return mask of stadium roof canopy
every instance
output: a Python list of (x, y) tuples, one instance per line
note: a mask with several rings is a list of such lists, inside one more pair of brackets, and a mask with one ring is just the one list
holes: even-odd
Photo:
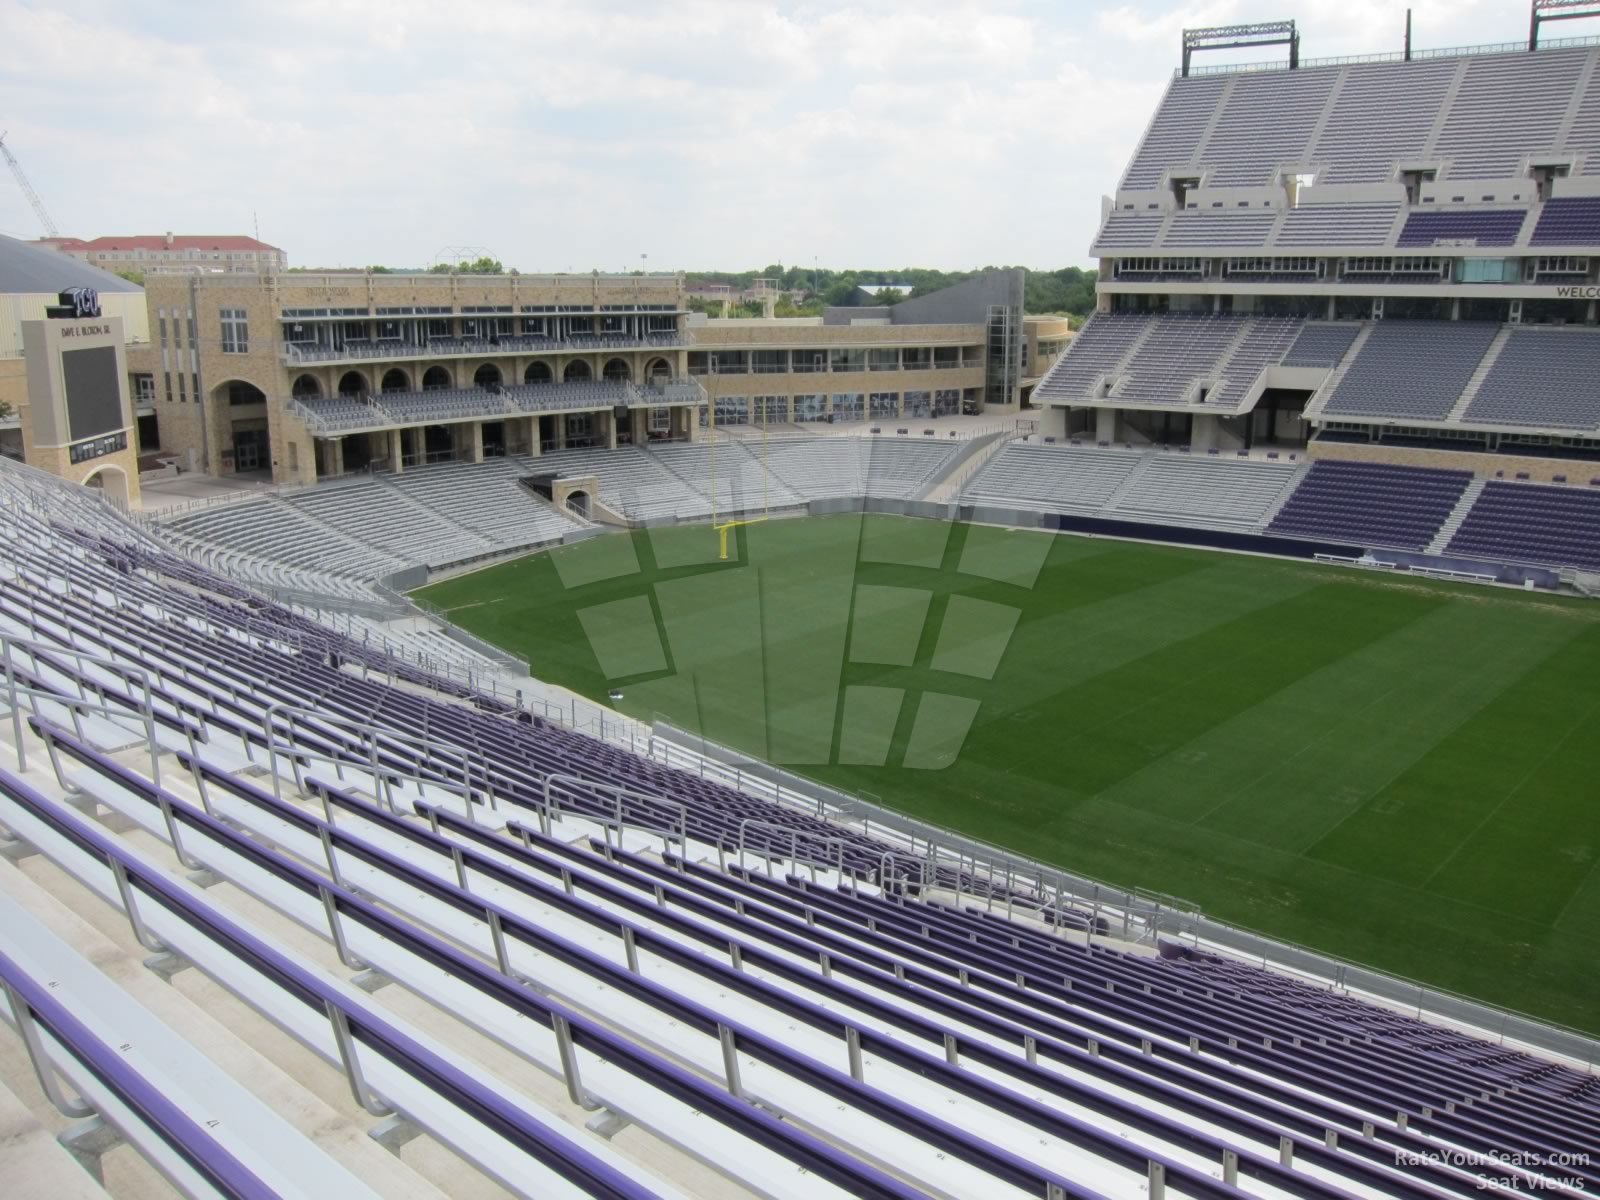
[(137, 284), (62, 253), (0, 235), (0, 294), (57, 293), (69, 287), (89, 287), (106, 293), (143, 291)]

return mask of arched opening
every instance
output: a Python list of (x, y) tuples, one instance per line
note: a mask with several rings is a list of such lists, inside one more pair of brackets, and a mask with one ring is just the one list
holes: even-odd
[(591, 515), (591, 505), (589, 493), (582, 490), (575, 490), (567, 494), (566, 501), (567, 508), (581, 518), (588, 519)]
[(265, 403), (266, 398), (263, 392), (254, 385), (244, 381), (234, 380), (226, 384), (226, 396), (230, 408), (246, 407)]
[(322, 395), (321, 383), (313, 376), (309, 374), (301, 374), (293, 381), (291, 395), (296, 398), (316, 398)]
[(428, 368), (422, 378), (422, 387), (423, 391), (446, 389), (453, 386), (449, 370), (442, 366), (436, 365)]
[(381, 383), (381, 389), (384, 393), (395, 392), (404, 392), (410, 390), (410, 380), (404, 371), (398, 368), (390, 368), (384, 373)]
[(553, 378), (550, 365), (543, 361), (535, 361), (528, 365), (524, 373), (524, 383), (529, 384), (547, 384), (552, 382)]
[(578, 382), (587, 381), (592, 378), (591, 369), (587, 361), (581, 359), (570, 362), (563, 372), (563, 382)]
[(129, 503), (128, 482), (127, 474), (121, 467), (106, 465), (98, 468), (83, 480), (83, 486), (101, 490), (104, 495), (120, 507), (126, 509)]
[(370, 391), (366, 377), (358, 371), (348, 371), (340, 379), (338, 385), (338, 392), (340, 396), (359, 396)]
[(478, 367), (474, 374), (473, 381), (476, 387), (491, 390), (500, 386), (502, 382), (502, 375), (499, 367), (492, 363), (484, 363)]
[(671, 378), (671, 368), (666, 359), (658, 357), (651, 360), (646, 366), (645, 377), (648, 382), (655, 383)]
[(261, 389), (246, 381), (234, 379), (220, 383), (211, 391), (211, 411), (221, 442), (220, 473), (227, 474), (260, 471), (270, 468), (270, 448), (265, 395)]
[(606, 381), (615, 382), (627, 382), (631, 377), (631, 371), (627, 362), (620, 358), (612, 358), (605, 363), (603, 370), (603, 377)]

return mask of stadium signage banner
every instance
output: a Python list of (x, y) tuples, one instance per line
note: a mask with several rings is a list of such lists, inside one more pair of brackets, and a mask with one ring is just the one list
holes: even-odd
[(97, 325), (77, 325), (64, 327), (61, 331), (61, 338), (72, 338), (94, 336), (103, 336), (111, 334), (111, 326), (107, 323)]
[(1555, 295), (1561, 298), (1582, 299), (1593, 299), (1600, 298), (1600, 286), (1592, 285), (1563, 285), (1555, 288)]

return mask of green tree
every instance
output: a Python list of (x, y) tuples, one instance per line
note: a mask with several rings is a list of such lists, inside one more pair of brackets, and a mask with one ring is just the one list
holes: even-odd
[(429, 268), (429, 272), (443, 274), (456, 273), (463, 274), (496, 275), (506, 273), (503, 264), (498, 260), (485, 255), (474, 260), (455, 263), (436, 263)]
[(139, 286), (143, 286), (145, 278), (144, 273), (139, 271), (119, 271), (114, 274)]

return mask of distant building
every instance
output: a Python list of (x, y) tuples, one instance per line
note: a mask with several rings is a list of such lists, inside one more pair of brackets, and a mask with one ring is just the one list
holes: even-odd
[(1022, 316), (1023, 272), (1000, 270), (892, 307), (831, 308), (823, 317), (716, 319), (690, 313), (686, 281), (677, 275), (449, 275), (425, 273), (153, 274), (146, 280), (147, 323), (156, 343), (149, 355), (129, 355), (134, 399), (152, 397), (162, 452), (176, 454), (188, 469), (266, 477), (298, 485), (362, 470), (399, 471), (434, 462), (696, 438), (711, 418), (724, 425), (921, 419), (963, 412), (1016, 411), (1069, 335), (1066, 318)]
[[(135, 383), (135, 367), (148, 379), (149, 343), (143, 290), (126, 280), (28, 243), (0, 236), (0, 401), (8, 411), (0, 420), (0, 453), (74, 481), (102, 485), (122, 503), (137, 496), (138, 419), (143, 415), (149, 435), (154, 436), (154, 416), (147, 397), (141, 406)], [(50, 319), (62, 292), (76, 287), (95, 290), (99, 315), (82, 319)]]
[(287, 255), (282, 249), (244, 235), (185, 235), (168, 232), (161, 235), (107, 236), (88, 240), (66, 237), (38, 239), (36, 244), (45, 245), (107, 271), (144, 273), (158, 271), (273, 273), (287, 269)]

